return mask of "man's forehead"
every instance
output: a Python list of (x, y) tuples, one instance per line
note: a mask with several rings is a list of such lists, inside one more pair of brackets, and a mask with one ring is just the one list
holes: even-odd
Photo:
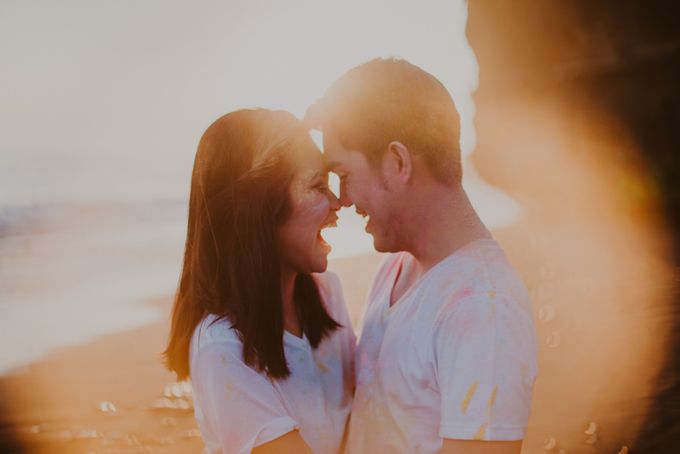
[(341, 154), (338, 149), (339, 144), (334, 140), (330, 134), (323, 134), (323, 157), (326, 167), (329, 171), (341, 165), (342, 159)]
[(343, 162), (347, 158), (348, 152), (354, 151), (354, 150), (347, 148), (343, 143), (337, 136), (336, 134), (330, 131), (324, 130), (322, 138), (323, 140), (323, 146), (324, 154), (328, 155), (330, 160), (335, 160), (339, 162)]

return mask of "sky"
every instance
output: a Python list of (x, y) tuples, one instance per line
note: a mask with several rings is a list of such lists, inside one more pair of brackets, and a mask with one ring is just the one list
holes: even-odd
[(402, 1), (199, 1), (189, 2), (149, 0), (123, 1), (72, 0), (54, 1), (1, 0), (0, 5), (0, 162), (5, 168), (0, 203), (39, 203), (58, 196), (68, 199), (186, 197), (190, 167), (200, 135), (213, 120), (232, 109), (257, 106), (286, 109), (299, 116), (339, 76), (351, 67), (378, 56), (401, 56), (431, 72), (449, 88), (463, 117), (463, 149), (469, 151), (473, 146), (471, 93), (477, 82), (476, 60), (465, 39), (466, 8), (463, 1), (406, 2)]
[[(461, 114), (461, 143), (464, 156), (474, 148), (472, 91), (477, 87), (477, 64), (465, 37), (466, 7), (464, 0), (432, 1), (282, 1), (64, 0), (0, 0), (0, 232), (14, 232), (0, 239), (0, 340), (24, 347), (0, 352), (0, 371), (34, 359), (53, 348), (146, 322), (160, 315), (144, 301), (173, 292), (181, 262), (192, 162), (201, 133), (218, 117), (238, 108), (259, 107), (288, 110), (299, 117), (346, 70), (376, 57), (402, 57), (435, 75), (450, 91)], [(483, 219), (491, 229), (515, 220), (519, 207), (504, 194), (481, 181), (469, 164), (464, 171), (464, 185)], [(333, 248), (331, 258), (372, 252), (372, 238), (364, 232), (365, 221), (350, 209), (342, 209), (338, 228), (323, 233)], [(24, 218), (52, 219), (50, 227), (34, 231), (25, 228)]]

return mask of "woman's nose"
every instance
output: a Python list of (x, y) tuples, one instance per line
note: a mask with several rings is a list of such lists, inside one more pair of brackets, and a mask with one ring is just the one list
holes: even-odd
[(350, 207), (352, 204), (352, 202), (347, 193), (347, 192), (346, 188), (344, 184), (341, 184), (340, 189), (340, 195), (339, 200), (338, 200), (341, 207)]
[(341, 203), (337, 196), (332, 192), (330, 190), (328, 196), (329, 197), (330, 205), (330, 209), (333, 211), (338, 211), (341, 207)]

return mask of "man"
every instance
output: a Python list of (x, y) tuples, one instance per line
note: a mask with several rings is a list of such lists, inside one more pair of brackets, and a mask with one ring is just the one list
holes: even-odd
[(373, 237), (376, 250), (390, 253), (378, 272), (370, 292), (356, 357), (356, 392), (349, 425), (347, 451), (352, 453), (417, 452), (483, 453), (519, 453), (529, 415), (532, 389), (537, 370), (535, 337), (530, 302), (525, 288), (490, 233), (480, 220), (462, 188), (459, 140), (459, 117), (449, 93), (435, 77), (403, 60), (378, 58), (353, 69), (340, 78), (308, 112), (306, 120), (323, 131), (324, 151), (329, 168), (341, 177), (340, 202), (345, 206), (355, 205), (356, 212), (367, 218), (366, 229)]

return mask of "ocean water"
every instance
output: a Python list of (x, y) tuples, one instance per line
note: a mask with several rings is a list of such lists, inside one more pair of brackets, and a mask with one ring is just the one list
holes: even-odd
[[(130, 156), (104, 159), (96, 156), (56, 156), (24, 155), (2, 156), (0, 170), (0, 346), (0, 373), (24, 366), (60, 347), (86, 342), (99, 336), (132, 328), (159, 320), (162, 315), (158, 307), (150, 303), (153, 299), (173, 295), (178, 280), (185, 238), (190, 157), (177, 158), (164, 168), (151, 171)], [(326, 230), (324, 236), (333, 247), (330, 258), (364, 254), (372, 251), (372, 239), (364, 230), (365, 221), (350, 209), (341, 210), (338, 228)], [(465, 185), (487, 224), (493, 228), (512, 222), (518, 214), (518, 206), (502, 193), (485, 185), (468, 169)]]
[(6, 371), (37, 359), (59, 346), (82, 343), (98, 336), (142, 325), (156, 320), (161, 316), (158, 308), (148, 302), (154, 298), (172, 293), (178, 276), (184, 232), (183, 217), (186, 206), (177, 200), (138, 205), (107, 203), (94, 205), (80, 204), (0, 208), (0, 335), (0, 371)]

